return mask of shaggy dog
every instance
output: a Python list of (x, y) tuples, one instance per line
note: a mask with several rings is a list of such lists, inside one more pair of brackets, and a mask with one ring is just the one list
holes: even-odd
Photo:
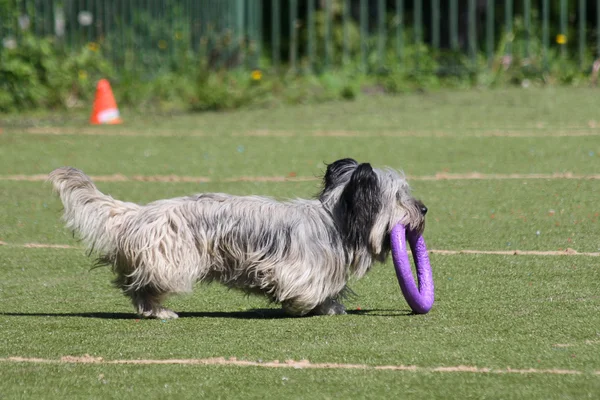
[(164, 319), (177, 317), (176, 313), (162, 306), (162, 302), (168, 295), (191, 291), (195, 283), (216, 281), (248, 293), (262, 293), (272, 301), (281, 303), (285, 311), (291, 315), (322, 314), (345, 314), (345, 308), (339, 301), (347, 289), (349, 276), (362, 277), (376, 261), (385, 261), (390, 249), (390, 230), (399, 222), (418, 232), (422, 232), (427, 208), (411, 195), (408, 183), (399, 173), (389, 169), (373, 169), (369, 163), (358, 164), (354, 159), (342, 159), (328, 165), (318, 199), (281, 202), (258, 196), (236, 196), (219, 193), (205, 193), (184, 197), (156, 201), (144, 206), (117, 200), (100, 192), (89, 178), (82, 171), (68, 167), (59, 168), (50, 173), (49, 180), (62, 200), (66, 226), (79, 236), (93, 254), (97, 254), (99, 263), (111, 266), (116, 278), (114, 282), (131, 300), (138, 314), (143, 317)]

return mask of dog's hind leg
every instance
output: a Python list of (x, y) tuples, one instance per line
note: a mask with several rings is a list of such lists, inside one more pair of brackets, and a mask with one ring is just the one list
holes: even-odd
[(320, 304), (311, 311), (312, 314), (317, 315), (341, 315), (346, 314), (345, 306), (333, 299), (329, 298), (324, 301), (324, 302)]
[(166, 296), (166, 293), (159, 293), (154, 289), (142, 289), (128, 293), (137, 312), (141, 316), (145, 318), (168, 319), (173, 319), (178, 318), (178, 314), (160, 305)]
[(128, 264), (123, 262), (121, 263), (116, 263), (114, 269), (116, 276), (113, 282), (114, 286), (120, 289), (126, 296), (130, 298), (137, 314), (144, 318), (169, 319), (179, 318), (177, 314), (161, 305), (170, 292), (164, 289), (160, 289), (154, 285), (141, 285), (135, 281), (132, 275)]

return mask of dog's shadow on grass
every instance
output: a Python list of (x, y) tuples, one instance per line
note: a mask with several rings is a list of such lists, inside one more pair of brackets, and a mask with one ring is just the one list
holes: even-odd
[[(282, 309), (269, 308), (265, 309), (253, 309), (245, 311), (218, 312), (178, 312), (179, 318), (220, 318), (243, 319), (284, 319), (299, 318), (286, 314)], [(0, 312), (0, 316), (27, 317), (73, 317), (122, 320), (137, 320), (141, 318), (133, 313), (125, 313), (119, 312), (115, 313), (101, 312), (50, 313)], [(352, 315), (368, 316), (403, 317), (414, 315), (413, 311), (405, 310), (365, 309), (359, 310), (347, 310), (347, 314)], [(313, 315), (309, 315), (301, 318), (312, 317), (318, 317)]]

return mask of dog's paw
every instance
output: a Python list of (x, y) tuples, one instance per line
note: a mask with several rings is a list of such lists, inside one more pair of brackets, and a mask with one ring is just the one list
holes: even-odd
[(316, 315), (342, 315), (346, 314), (346, 310), (344, 306), (336, 301), (331, 299), (328, 299), (323, 303), (313, 309), (312, 313)]
[(148, 311), (144, 311), (141, 315), (145, 318), (152, 318), (165, 320), (170, 319), (175, 319), (179, 318), (178, 314), (168, 309), (164, 308), (160, 308), (160, 309)]

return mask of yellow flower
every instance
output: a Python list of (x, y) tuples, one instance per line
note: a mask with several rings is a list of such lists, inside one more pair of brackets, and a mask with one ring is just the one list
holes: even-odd
[(89, 42), (87, 46), (89, 49), (90, 50), (94, 52), (97, 52), (99, 48), (99, 46), (98, 44), (94, 42)]
[(261, 80), (262, 76), (262, 72), (259, 70), (253, 70), (251, 74), (251, 79), (255, 81), (257, 81)]
[(563, 45), (567, 43), (567, 36), (563, 34), (558, 34), (556, 37), (556, 42), (561, 45)]
[(84, 70), (79, 70), (78, 72), (78, 76), (80, 80), (86, 80), (88, 76), (87, 72)]
[(183, 38), (183, 34), (180, 32), (176, 32), (174, 36), (176, 40), (181, 40)]
[(158, 43), (158, 47), (162, 50), (166, 49), (167, 47), (167, 42), (164, 40), (159, 40)]

